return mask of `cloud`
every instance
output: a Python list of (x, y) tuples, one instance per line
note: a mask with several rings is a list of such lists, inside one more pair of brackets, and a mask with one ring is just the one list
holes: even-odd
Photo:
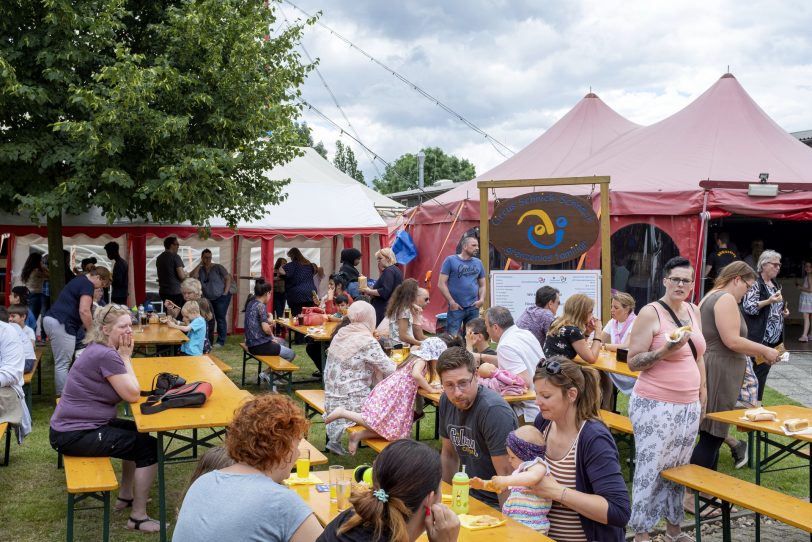
[[(294, 0), (294, 4), (311, 13), (323, 9), (319, 20), (514, 150), (522, 148), (552, 125), (592, 89), (611, 107), (634, 122), (649, 125), (677, 112), (711, 86), (729, 68), (762, 108), (788, 132), (812, 128), (812, 37), (812, 4), (755, 0), (748, 2), (688, 0), (672, 3), (637, 0), (622, 3), (593, 0), (540, 2), (516, 1), (377, 2), (370, 0), (323, 4), (313, 0)], [(319, 25), (307, 30), (304, 44), (310, 54), (320, 60), (319, 70), (363, 142), (388, 161), (426, 146), (436, 146), (473, 162), (479, 174), (505, 159), (479, 134)], [(341, 126), (347, 125), (321, 81), (314, 73), (303, 87), (303, 97)], [(307, 111), (304, 118), (331, 152), (340, 131)], [(359, 146), (344, 136), (344, 142), (353, 148), (368, 180), (377, 175)], [(290, 18), (303, 16), (286, 2), (280, 7)]]

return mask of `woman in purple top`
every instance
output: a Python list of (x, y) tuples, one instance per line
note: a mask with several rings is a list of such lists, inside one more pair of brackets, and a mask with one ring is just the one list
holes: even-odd
[(554, 503), (548, 516), (551, 526), (548, 536), (556, 540), (578, 540), (624, 542), (626, 526), (631, 510), (628, 492), (622, 476), (617, 450), (613, 437), (599, 417), (600, 392), (598, 375), (595, 369), (580, 365), (562, 356), (556, 356), (548, 360), (542, 360), (534, 376), (536, 402), (540, 410), (534, 424), (546, 437), (546, 457), (550, 472), (536, 488), (541, 497), (552, 499)]
[(114, 457), (122, 459), (122, 478), (115, 510), (132, 509), (127, 525), (128, 529), (152, 532), (160, 530), (158, 522), (148, 517), (146, 510), (147, 498), (157, 471), (157, 442), (155, 438), (138, 431), (134, 422), (116, 418), (116, 405), (123, 400), (135, 404), (140, 399), (140, 388), (133, 369), (131, 359), (133, 344), (130, 312), (124, 307), (112, 304), (95, 311), (92, 327), (85, 340), (88, 345), (71, 369), (59, 403), (50, 421), (50, 441), (53, 448), (62, 454), (83, 457)]

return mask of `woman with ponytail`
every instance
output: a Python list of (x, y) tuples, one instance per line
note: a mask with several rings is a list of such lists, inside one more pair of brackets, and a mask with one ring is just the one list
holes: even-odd
[(536, 400), (540, 413), (533, 423), (547, 439), (546, 458), (551, 476), (545, 476), (536, 489), (537, 495), (554, 501), (548, 516), (550, 524), (549, 536), (559, 542), (584, 540), (621, 542), (625, 540), (625, 527), (630, 515), (629, 495), (621, 473), (617, 449), (612, 435), (600, 419), (599, 406), (601, 398), (598, 372), (593, 368), (580, 365), (563, 356), (556, 356), (540, 362), (534, 377)]
[(439, 454), (424, 443), (406, 439), (393, 442), (382, 451), (373, 464), (373, 485), (370, 489), (354, 490), (350, 500), (353, 507), (337, 516), (327, 527), (316, 542), (413, 542), (425, 532), (430, 542), (453, 542), (457, 540), (460, 524), (456, 515), (445, 505), (441, 503), (441, 463)]

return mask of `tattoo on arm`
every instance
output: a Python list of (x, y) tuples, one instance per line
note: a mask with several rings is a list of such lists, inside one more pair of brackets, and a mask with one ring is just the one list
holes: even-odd
[(657, 350), (652, 352), (642, 352), (637, 354), (628, 361), (628, 366), (630, 370), (637, 371), (645, 370), (651, 368), (661, 358)]

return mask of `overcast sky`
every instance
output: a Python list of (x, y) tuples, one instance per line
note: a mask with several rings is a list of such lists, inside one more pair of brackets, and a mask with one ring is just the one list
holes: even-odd
[[(742, 1), (684, 0), (677, 2), (582, 0), (551, 1), (441, 0), (435, 2), (355, 0), (345, 1), (292, 0), (295, 5), (310, 13), (322, 10), (321, 22), (417, 85), (516, 152), (556, 122), (592, 88), (602, 100), (626, 118), (641, 124), (652, 124), (680, 110), (716, 82), (728, 67), (759, 105), (788, 132), (812, 129), (812, 3), (803, 1)], [(483, 137), (318, 25), (308, 28), (303, 44), (310, 55), (319, 59), (319, 70), (364, 144), (390, 163), (403, 154), (431, 145), (473, 162), (479, 175), (505, 159)], [(303, 97), (342, 127), (348, 126), (316, 73), (303, 86)], [(307, 109), (302, 116), (314, 130), (315, 139), (325, 142), (331, 160), (339, 130)], [(344, 135), (342, 140), (353, 148), (369, 182), (377, 173), (361, 147)], [(280, 9), (291, 19), (303, 15), (285, 2)]]

